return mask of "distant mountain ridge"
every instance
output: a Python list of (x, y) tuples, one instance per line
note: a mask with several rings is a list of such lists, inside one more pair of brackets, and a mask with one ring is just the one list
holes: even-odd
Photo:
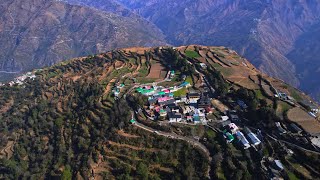
[(320, 59), (318, 55), (317, 55), (320, 51), (320, 23), (318, 23), (300, 37), (298, 39), (295, 44), (295, 48), (286, 56), (292, 60), (293, 64), (297, 67), (296, 70), (301, 83), (301, 87), (308, 93), (315, 97), (319, 102), (320, 98), (320, 88), (319, 84), (320, 70)]
[[(10, 13), (5, 9), (10, 9), (9, 2), (13, 3), (11, 7), (19, 7), (18, 1), (11, 0), (1, 4), (3, 11), (1, 28), (7, 29), (0, 32), (3, 53), (0, 62), (0, 76), (2, 71), (17, 72), (52, 64), (60, 60), (101, 52), (116, 48), (135, 46), (154, 46), (166, 44), (171, 44), (176, 46), (188, 44), (196, 44), (220, 46), (220, 45), (232, 48), (251, 61), (254, 65), (267, 74), (281, 79), (317, 98), (320, 90), (320, 82), (317, 78), (320, 66), (317, 57), (317, 48), (320, 41), (319, 33), (320, 15), (320, 2), (316, 0), (294, 0), (290, 1), (272, 0), (256, 0), (252, 1), (244, 0), (187, 0), (183, 1), (173, 0), (55, 0), (56, 2), (38, 1), (21, 2), (29, 9), (32, 3), (38, 2), (39, 7), (39, 2), (49, 4), (58, 4), (81, 9), (68, 14), (68, 19), (61, 13), (63, 20), (60, 25), (66, 24), (67, 29), (60, 29), (49, 23), (53, 18), (50, 14), (58, 15), (59, 8), (48, 9), (47, 18), (42, 18), (43, 24), (31, 23), (30, 27), (14, 22), (20, 29), (13, 29)], [(32, 26), (47, 26), (46, 30), (38, 34)], [(80, 30), (80, 26), (86, 27), (81, 31), (71, 30), (75, 22)], [(108, 15), (108, 20), (102, 21), (98, 18)], [(12, 30), (17, 31), (19, 36), (11, 36)], [(45, 40), (33, 39), (38, 36), (44, 36)], [(27, 17), (32, 14), (19, 15), (16, 17)], [(47, 12), (44, 8), (41, 12)], [(84, 16), (90, 14), (90, 18)]]
[(96, 1), (88, 0), (58, 0), (72, 5), (76, 5), (94, 8), (98, 10), (102, 10), (102, 11), (111, 13), (116, 14), (120, 16), (131, 18), (133, 22), (134, 21), (138, 22), (138, 23), (146, 28), (146, 31), (152, 31), (157, 32), (159, 37), (163, 38), (165, 37), (162, 33), (160, 29), (153, 24), (153, 23), (148, 21), (139, 15), (135, 13), (129, 8), (128, 8), (120, 3), (116, 0), (94, 0)]
[(21, 72), (54, 64), (60, 61), (76, 57), (105, 52), (112, 49), (134, 46), (153, 46), (166, 44), (160, 31), (148, 24), (131, 18), (118, 15), (114, 13), (98, 11), (92, 8), (68, 4), (64, 2), (40, 0), (23, 1), (15, 0), (9, 0), (1, 3), (0, 8), (0, 40), (1, 46), (0, 55), (0, 77), (2, 81), (13, 74), (7, 74), (6, 72)]
[[(153, 22), (166, 34), (168, 42), (176, 45), (189, 44), (220, 45), (226, 46), (236, 50), (247, 58), (256, 66), (261, 70), (271, 75), (282, 79), (314, 95), (319, 93), (320, 85), (320, 80), (314, 80), (317, 82), (309, 82), (310, 78), (305, 75), (300, 71), (309, 71), (308, 65), (304, 70), (300, 66), (304, 64), (297, 61), (311, 63), (308, 58), (303, 60), (304, 54), (296, 50), (302, 47), (307, 48), (313, 48), (303, 45), (304, 41), (298, 41), (307, 34), (316, 42), (320, 42), (320, 38), (314, 28), (316, 24), (320, 23), (320, 2), (316, 0), (294, 0), (290, 1), (274, 0), (256, 0), (252, 1), (244, 0), (236, 0), (232, 1), (226, 0), (188, 0), (184, 1), (172, 0), (118, 0), (123, 4), (130, 8), (147, 19)], [(315, 76), (318, 74), (312, 69), (309, 76)], [(318, 56), (315, 51), (309, 56)], [(300, 59), (292, 57), (293, 53)]]

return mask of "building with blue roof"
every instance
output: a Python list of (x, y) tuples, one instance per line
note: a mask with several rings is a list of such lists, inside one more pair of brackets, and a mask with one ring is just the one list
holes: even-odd
[(192, 86), (191, 85), (190, 83), (185, 81), (186, 82), (184, 82), (178, 86), (180, 88)]
[(250, 147), (250, 143), (249, 142), (246, 138), (242, 132), (238, 131), (237, 130), (236, 134), (235, 134), (238, 140), (242, 145), (244, 149), (248, 149)]
[(193, 116), (193, 120), (194, 124), (196, 124), (201, 123), (199, 114), (194, 114)]
[(248, 138), (251, 143), (251, 144), (255, 145), (259, 145), (261, 142), (261, 141), (249, 128), (245, 127), (244, 130)]
[(259, 145), (261, 142), (254, 133), (251, 133), (247, 134), (247, 136), (249, 139), (251, 143), (251, 144), (255, 145)]

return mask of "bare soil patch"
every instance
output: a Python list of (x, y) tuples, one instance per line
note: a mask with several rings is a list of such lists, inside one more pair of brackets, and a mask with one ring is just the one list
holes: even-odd
[(198, 52), (201, 57), (206, 58), (207, 57), (206, 53), (207, 55), (207, 50), (199, 50), (199, 52)]
[(270, 85), (269, 85), (263, 81), (261, 81), (261, 85), (262, 89), (268, 96), (272, 97), (274, 95), (272, 91), (271, 92), (271, 88)]
[(52, 92), (45, 92), (45, 97), (46, 95), (47, 99), (52, 99), (53, 95)]
[(0, 158), (4, 158), (3, 157), (8, 159), (12, 157), (13, 153), (13, 147), (15, 142), (13, 141), (8, 141), (7, 146), (6, 144), (5, 148), (0, 151)]
[(130, 138), (136, 138), (141, 137), (136, 135), (130, 134), (129, 134), (123, 131), (124, 130), (119, 130), (118, 133), (119, 135)]
[(209, 58), (213, 63), (218, 64), (223, 67), (228, 67), (223, 63), (221, 62), (213, 56), (212, 52), (209, 51), (207, 54)]
[(59, 113), (63, 112), (62, 106), (62, 102), (60, 100), (57, 104), (57, 108), (58, 112), (61, 112)]
[(194, 51), (195, 51), (195, 46), (193, 45), (189, 45), (191, 46), (187, 46), (185, 50)]
[(254, 83), (259, 84), (260, 82), (259, 78), (257, 77), (259, 76), (254, 75), (250, 75), (249, 77)]
[(224, 112), (228, 110), (229, 108), (226, 106), (220, 101), (216, 99), (213, 99), (211, 102), (213, 106), (219, 110), (220, 112)]
[(304, 130), (311, 134), (320, 134), (320, 122), (319, 122), (314, 118), (312, 117), (306, 112), (300, 108), (298, 107), (297, 107), (290, 110), (289, 110), (287, 115), (290, 121), (298, 123)]
[(254, 90), (259, 89), (259, 86), (249, 79), (244, 77), (231, 77), (233, 78), (228, 78), (228, 80), (236, 84), (245, 88)]
[(169, 173), (173, 173), (174, 172), (173, 169), (165, 167), (162, 166), (158, 164), (153, 164), (155, 165), (150, 165), (150, 168), (153, 169), (157, 169), (161, 171)]
[(177, 47), (177, 50), (181, 52), (184, 52), (185, 51), (187, 47), (185, 46), (180, 46), (182, 47)]
[(106, 88), (104, 93), (107, 94), (111, 91), (112, 86), (113, 88), (113, 83), (117, 80), (115, 78), (111, 80), (108, 84)]
[(161, 63), (157, 62), (158, 61), (152, 61), (157, 63), (152, 64), (151, 67), (150, 72), (147, 77), (148, 78), (157, 78), (157, 79), (161, 78), (161, 72), (165, 70)]
[(74, 82), (81, 78), (81, 77), (82, 76), (79, 75), (75, 76), (71, 77), (71, 78)]

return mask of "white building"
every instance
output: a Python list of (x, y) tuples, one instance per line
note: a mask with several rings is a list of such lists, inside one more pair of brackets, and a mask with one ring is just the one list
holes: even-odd
[(200, 63), (200, 65), (203, 69), (207, 69), (207, 65), (204, 63)]
[(169, 115), (168, 113), (169, 121), (170, 122), (181, 122), (182, 120), (182, 115), (179, 113), (170, 113)]
[(222, 121), (226, 121), (230, 118), (228, 116), (221, 116)]

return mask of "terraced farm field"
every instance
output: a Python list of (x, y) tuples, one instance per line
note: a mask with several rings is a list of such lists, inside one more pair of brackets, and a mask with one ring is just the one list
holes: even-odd
[(148, 78), (163, 79), (166, 77), (162, 75), (167, 73), (167, 71), (160, 62), (153, 60), (151, 63), (151, 68), (149, 73), (147, 77)]
[[(208, 84), (206, 88), (214, 89), (211, 105), (222, 113), (216, 113), (212, 119), (219, 119), (221, 114), (233, 107), (241, 91), (243, 97), (256, 102), (248, 104), (256, 116), (270, 114), (275, 97), (269, 92), (270, 96), (266, 97), (260, 83), (265, 80), (264, 86), (286, 89), (288, 94), (307, 99), (301, 92), (294, 91), (283, 82), (266, 76), (255, 69), (247, 60), (237, 56), (231, 50), (221, 47), (185, 46), (176, 48), (165, 47), (151, 48), (131, 48), (113, 51), (98, 55), (79, 58), (37, 71), (31, 72), (37, 77), (33, 79), (27, 78), (22, 84), (0, 86), (0, 179), (55, 179), (59, 178), (96, 179), (141, 179), (192, 179), (223, 178), (234, 179), (239, 175), (245, 179), (260, 177), (260, 160), (256, 160), (256, 151), (245, 151), (236, 144), (227, 144), (218, 130), (198, 125), (180, 129), (167, 125), (161, 126), (155, 121), (150, 120), (139, 111), (139, 107), (144, 107), (149, 98), (133, 91), (140, 86), (151, 86), (155, 83), (171, 86), (179, 86), (184, 80), (178, 80), (182, 74), (193, 87), (183, 88), (173, 96), (187, 95), (190, 89), (201, 91), (201, 86)], [(298, 109), (290, 109), (287, 116), (311, 132), (318, 132), (320, 127), (308, 123), (316, 121)], [(272, 122), (279, 117), (275, 115), (261, 120), (259, 124)], [(175, 70), (175, 75), (169, 82), (165, 77), (167, 70)], [(282, 115), (288, 108), (282, 104), (277, 113)], [(275, 154), (276, 149), (267, 144), (270, 154)], [(187, 134), (174, 140), (176, 133)], [(243, 110), (244, 115), (252, 115), (250, 111)], [(201, 67), (199, 63), (206, 63), (207, 68)], [(256, 125), (259, 118), (255, 118), (252, 124)], [(165, 132), (160, 136), (155, 129)], [(264, 104), (263, 112), (258, 108)], [(137, 125), (139, 123), (151, 129)], [(202, 138), (195, 139), (198, 134)], [(268, 124), (265, 128), (273, 127)]]
[(309, 133), (315, 135), (316, 135), (320, 134), (320, 122), (315, 119), (316, 118), (311, 117), (308, 113), (304, 111), (301, 108), (297, 107), (289, 110), (287, 115), (290, 121), (298, 123), (301, 127)]

